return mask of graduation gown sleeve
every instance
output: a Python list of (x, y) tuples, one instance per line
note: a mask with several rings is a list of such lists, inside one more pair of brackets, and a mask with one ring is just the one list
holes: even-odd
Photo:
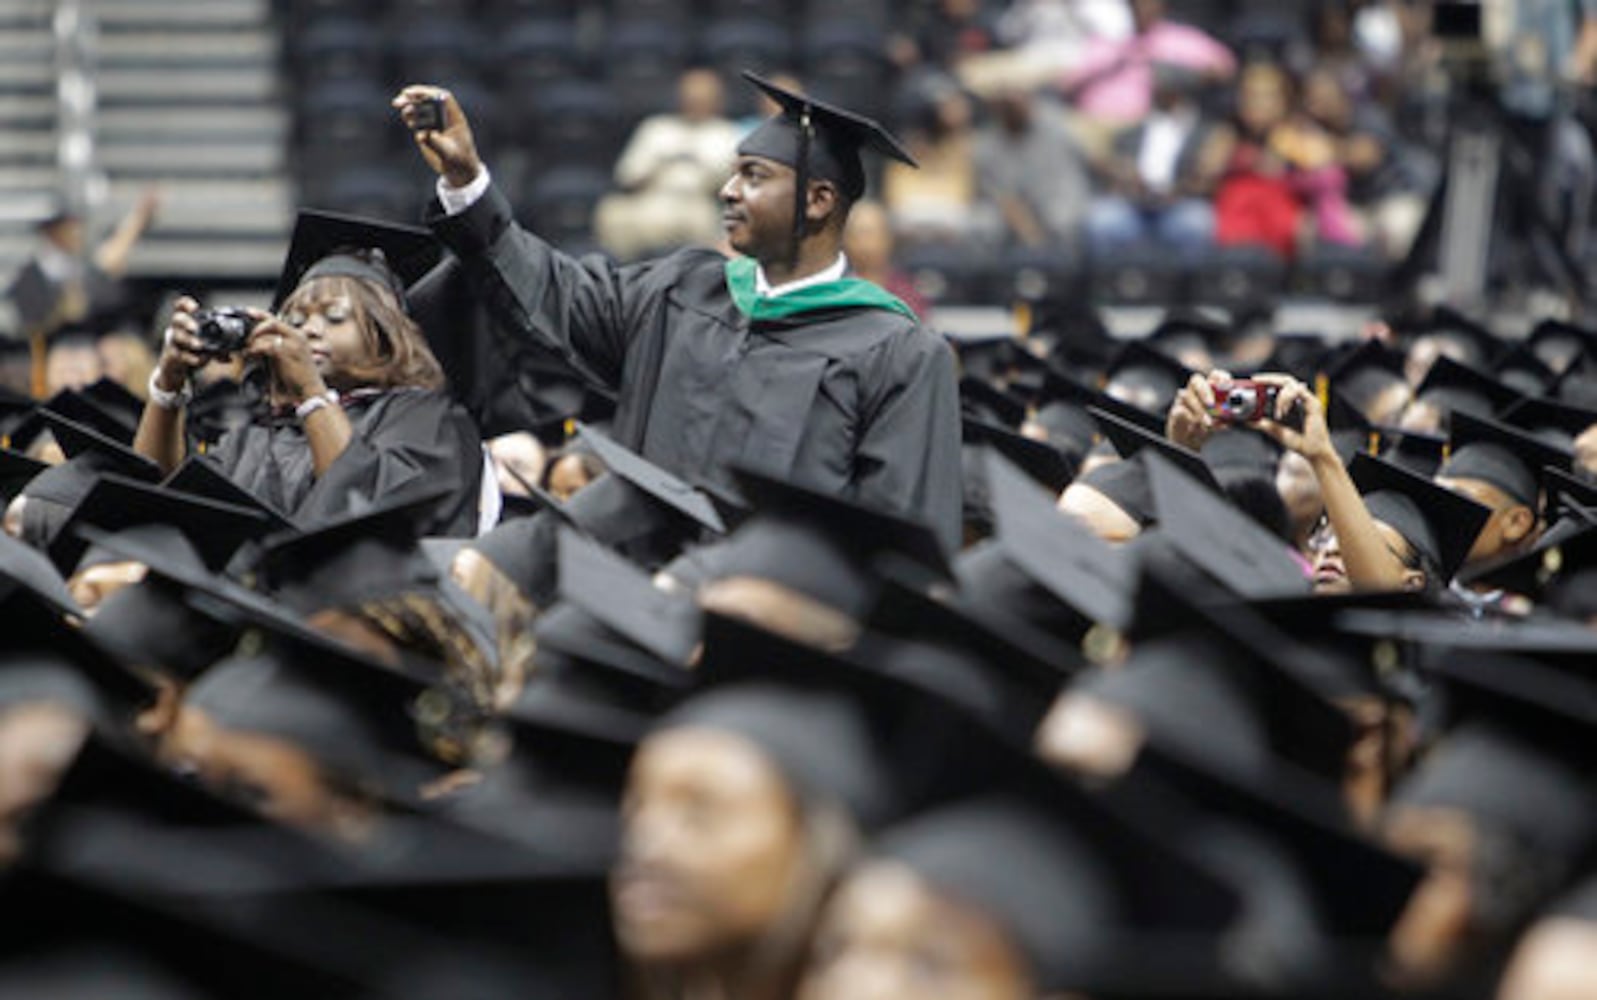
[(442, 392), (423, 390), (393, 390), (370, 404), (369, 410), (352, 421), (354, 432), (346, 449), (316, 481), (294, 511), (295, 519), (307, 524), (346, 514), (358, 506), (421, 484), (449, 483), (455, 488), (439, 503), (425, 535), (474, 536), (484, 461), (480, 438), (468, 413)]
[(895, 339), (879, 361), (886, 368), (871, 382), (881, 387), (875, 399), (869, 401), (855, 457), (855, 491), (859, 501), (882, 509), (899, 511), (934, 528), (947, 553), (958, 552), (961, 538), (962, 500), (959, 404), (952, 352), (940, 339), (925, 335)]
[(620, 267), (597, 255), (579, 259), (563, 253), (515, 223), (510, 204), (496, 185), (465, 211), (449, 217), (434, 203), (427, 219), (437, 235), (459, 258), (492, 317), (499, 336), (530, 337), (557, 351), (588, 380), (613, 391), (618, 389), (631, 335), (640, 327), (639, 313), (654, 290), (648, 287), (652, 262)]

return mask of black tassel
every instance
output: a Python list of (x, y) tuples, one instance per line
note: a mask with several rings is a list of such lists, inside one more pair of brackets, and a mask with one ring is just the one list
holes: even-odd
[(807, 192), (809, 180), (809, 155), (813, 132), (810, 108), (806, 103), (800, 114), (798, 146), (795, 168), (795, 215), (790, 265), (796, 269), (799, 263), (802, 241), (806, 230)]

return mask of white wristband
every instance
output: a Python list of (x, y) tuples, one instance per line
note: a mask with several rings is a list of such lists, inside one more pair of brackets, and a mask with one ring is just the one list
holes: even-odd
[(176, 392), (168, 392), (158, 385), (159, 368), (151, 373), (147, 387), (148, 401), (160, 409), (172, 411), (183, 409), (193, 397), (193, 382), (186, 377), (181, 389)]
[(294, 412), (297, 419), (302, 423), (314, 412), (329, 406), (338, 404), (340, 398), (336, 390), (329, 389), (327, 392), (309, 397), (297, 405)]

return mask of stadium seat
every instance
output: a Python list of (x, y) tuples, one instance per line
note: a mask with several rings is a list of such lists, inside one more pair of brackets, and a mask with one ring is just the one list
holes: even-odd
[(685, 24), (694, 21), (696, 13), (692, 0), (611, 0), (610, 15), (617, 21), (640, 20), (652, 20), (669, 23)]
[(1378, 301), (1382, 296), (1388, 266), (1378, 251), (1367, 248), (1322, 244), (1305, 253), (1298, 265), (1299, 289), (1306, 294), (1344, 302), (1361, 302)]
[(381, 10), (381, 4), (376, 0), (293, 0), (288, 6), (291, 19), (294, 23), (302, 25), (321, 17), (336, 16), (360, 18), (369, 16)]
[(621, 20), (613, 23), (606, 33), (603, 59), (617, 104), (625, 118), (634, 119), (669, 109), (674, 104), (678, 77), (689, 61), (691, 47), (686, 24), (651, 20)]
[(1217, 248), (1213, 253), (1203, 257), (1194, 275), (1194, 298), (1202, 303), (1231, 307), (1239, 307), (1277, 296), (1284, 289), (1287, 273), (1286, 261), (1264, 246), (1241, 245)]
[(892, 0), (810, 0), (806, 7), (806, 20), (812, 24), (848, 21), (854, 23), (857, 31), (862, 27), (884, 30), (891, 24), (894, 12)]
[(507, 93), (545, 86), (587, 74), (592, 65), (579, 47), (579, 36), (575, 23), (568, 19), (538, 19), (512, 23), (497, 38), (493, 46), (493, 59), (501, 85)]
[(335, 159), (342, 163), (380, 157), (390, 138), (404, 131), (384, 112), (392, 95), (370, 79), (331, 80), (301, 91), (298, 107), (301, 137), (315, 137), (303, 149), (303, 159)]
[(427, 190), (415, 184), (406, 172), (397, 168), (382, 166), (365, 166), (348, 170), (323, 182), (307, 185), (307, 195), (314, 194), (316, 207), (374, 218), (414, 223), (420, 211)]
[(771, 21), (785, 21), (792, 18), (794, 5), (783, 0), (710, 0), (709, 11), (712, 17), (719, 19), (753, 18)]
[(457, 17), (428, 16), (393, 21), (389, 30), (390, 45), (394, 54), (397, 81), (433, 81), (474, 79), (485, 70), (483, 56), (484, 38), (472, 22)]
[(804, 33), (802, 41), (802, 58), (804, 78), (816, 95), (868, 115), (880, 115), (888, 103), (889, 93), (884, 36), (853, 19), (813, 22)]
[(322, 16), (311, 20), (295, 40), (295, 73), (302, 87), (315, 85), (323, 81), (342, 79), (374, 80), (381, 77), (383, 54), (380, 37), (366, 21), (346, 16)]
[(1169, 248), (1153, 242), (1144, 242), (1110, 250), (1096, 256), (1091, 263), (1093, 296), (1097, 302), (1136, 305), (1163, 304), (1185, 300), (1186, 268), (1180, 256), (1171, 252)]
[(984, 263), (972, 257), (968, 249), (960, 245), (929, 243), (902, 249), (898, 262), (900, 268), (909, 275), (919, 293), (934, 306), (975, 303), (986, 300), (987, 269)]
[(716, 21), (707, 28), (701, 40), (701, 50), (704, 61), (719, 70), (731, 85), (728, 90), (728, 113), (734, 117), (752, 113), (756, 108), (754, 91), (737, 81), (738, 74), (746, 69), (768, 74), (791, 66), (793, 49), (791, 32), (780, 21), (741, 19)]
[(520, 113), (518, 125), (505, 129), (505, 140), (524, 148), (547, 164), (551, 160), (566, 164), (608, 168), (617, 156), (623, 139), (615, 103), (607, 85), (586, 81), (567, 81), (513, 95), (519, 101)]
[(1078, 253), (1068, 248), (1041, 248), (1015, 247), (1000, 255), (990, 293), (1001, 303), (1034, 302), (1052, 298), (1063, 298), (1079, 291), (1085, 279), (1084, 262)]
[(591, 168), (561, 167), (543, 174), (534, 180), (523, 199), (523, 210), (532, 228), (547, 240), (562, 246), (591, 243), (593, 214), (598, 201), (609, 191), (609, 173)]
[(509, 25), (519, 21), (534, 20), (568, 19), (576, 15), (579, 6), (577, 0), (485, 0), (482, 6), (482, 15), (488, 22), (499, 25)]

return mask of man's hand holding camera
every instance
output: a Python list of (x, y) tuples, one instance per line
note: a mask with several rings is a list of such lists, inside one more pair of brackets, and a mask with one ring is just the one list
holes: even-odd
[(391, 102), (406, 125), (426, 162), (452, 188), (464, 188), (476, 179), (483, 168), (469, 123), (457, 100), (445, 89), (428, 85), (411, 85), (403, 89)]

